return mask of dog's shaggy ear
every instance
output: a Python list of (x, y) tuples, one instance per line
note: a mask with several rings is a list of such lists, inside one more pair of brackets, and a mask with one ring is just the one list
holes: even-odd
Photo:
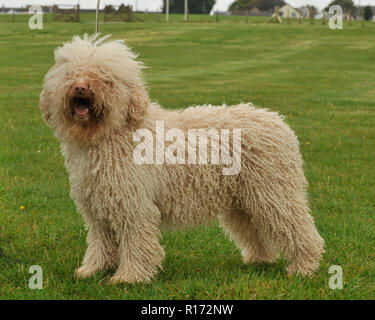
[(150, 102), (149, 97), (147, 93), (145, 88), (142, 86), (140, 87), (136, 86), (138, 87), (133, 87), (131, 90), (131, 95), (128, 107), (129, 107), (128, 114), (128, 121), (130, 125), (136, 128), (140, 127), (148, 106)]
[(45, 91), (43, 90), (41, 93), (40, 97), (40, 101), (39, 106), (42, 113), (43, 118), (48, 125), (51, 125), (50, 121), (51, 115), (50, 106), (50, 102)]

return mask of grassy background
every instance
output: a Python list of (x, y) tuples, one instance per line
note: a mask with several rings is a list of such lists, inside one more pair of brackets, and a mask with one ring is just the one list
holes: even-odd
[[(246, 101), (281, 112), (299, 137), (305, 162), (305, 172), (310, 183), (309, 194), (312, 210), (319, 231), (326, 242), (326, 251), (319, 272), (311, 279), (297, 277), (287, 278), (283, 259), (273, 265), (244, 266), (239, 252), (216, 225), (177, 233), (164, 233), (162, 242), (166, 249), (164, 268), (151, 284), (113, 286), (107, 283), (111, 274), (101, 274), (86, 280), (75, 280), (74, 269), (80, 265), (86, 246), (83, 222), (69, 196), (69, 186), (57, 140), (41, 119), (38, 104), (44, 74), (53, 64), (53, 50), (75, 34), (92, 33), (95, 27), (89, 14), (79, 23), (46, 23), (43, 30), (29, 30), (25, 21), (9, 23), (3, 15), (0, 20), (0, 245), (12, 259), (0, 258), (0, 298), (5, 299), (252, 299), (354, 299), (375, 298), (375, 232), (374, 209), (375, 179), (374, 160), (375, 152), (374, 67), (375, 59), (374, 24), (345, 26), (344, 30), (333, 31), (317, 22), (312, 26), (306, 21), (300, 26), (295, 20), (289, 25), (266, 24), (263, 19), (227, 18), (226, 23), (180, 23), (182, 16), (172, 16), (173, 23), (110, 23), (99, 27), (104, 34), (112, 33), (114, 38), (125, 38), (149, 68), (144, 71), (151, 96), (167, 108), (182, 108), (195, 104), (233, 104)], [(344, 289), (333, 291), (328, 287), (328, 268), (334, 264), (342, 265), (344, 275)], [(35, 264), (42, 266), (44, 273), (44, 290), (28, 289), (29, 267)]]

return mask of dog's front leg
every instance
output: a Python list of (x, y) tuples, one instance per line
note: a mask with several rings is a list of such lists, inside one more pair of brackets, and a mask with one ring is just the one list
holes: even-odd
[(121, 230), (119, 250), (119, 265), (116, 273), (111, 279), (112, 283), (127, 282), (125, 283), (149, 282), (156, 273), (159, 267), (161, 268), (162, 261), (165, 255), (164, 250), (160, 244), (159, 239), (161, 235), (159, 228), (160, 220), (160, 213), (155, 204), (151, 203), (143, 204), (141, 208), (138, 203), (134, 212), (128, 214)]
[(87, 238), (88, 247), (85, 254), (82, 265), (79, 269), (76, 270), (76, 276), (83, 278), (88, 277), (100, 271), (108, 269), (116, 264), (117, 254), (117, 246), (113, 239), (103, 230), (100, 229), (100, 227), (94, 224), (90, 224), (89, 227)]

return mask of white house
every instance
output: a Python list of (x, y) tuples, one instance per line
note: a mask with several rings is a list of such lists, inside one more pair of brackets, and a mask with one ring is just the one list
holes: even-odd
[[(285, 5), (279, 9), (279, 14), (281, 18), (298, 18), (302, 17), (301, 13), (291, 6), (287, 4)], [(276, 14), (272, 15), (275, 16), (275, 15)]]

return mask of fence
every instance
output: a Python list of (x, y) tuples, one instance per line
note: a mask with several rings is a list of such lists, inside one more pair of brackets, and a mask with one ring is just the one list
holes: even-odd
[(80, 6), (79, 4), (77, 5), (58, 5), (60, 6), (54, 5), (52, 8), (52, 19), (53, 21), (74, 22), (79, 22), (80, 20)]

